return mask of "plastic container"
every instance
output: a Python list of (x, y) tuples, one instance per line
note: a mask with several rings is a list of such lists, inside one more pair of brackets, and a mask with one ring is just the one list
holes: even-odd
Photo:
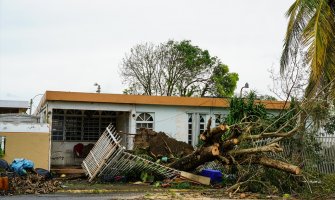
[(4, 191), (7, 192), (9, 188), (8, 181), (8, 177), (0, 177), (0, 191)]
[(205, 169), (201, 171), (201, 175), (207, 177), (209, 177), (211, 180), (212, 185), (213, 183), (217, 183), (222, 182), (222, 175), (221, 171), (217, 170), (209, 169)]

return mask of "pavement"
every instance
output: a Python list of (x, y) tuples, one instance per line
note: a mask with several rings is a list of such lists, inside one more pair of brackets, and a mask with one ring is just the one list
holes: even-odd
[(150, 199), (152, 200), (157, 199), (161, 199), (165, 200), (169, 199), (190, 200), (203, 200), (226, 199), (232, 199), (223, 196), (219, 197), (215, 197), (205, 196), (200, 194), (180, 193), (146, 193), (140, 192), (134, 193), (119, 193), (97, 194), (71, 194), (73, 193), (65, 194), (52, 194), (30, 195), (26, 195), (4, 196), (0, 196), (1, 199), (8, 200), (52, 200), (65, 200), (63, 199), (70, 200), (110, 200), (125, 199), (131, 200), (129, 199), (135, 200)]
[(42, 200), (65, 200), (63, 199), (70, 200), (84, 200), (82, 199), (91, 200), (103, 200), (124, 199), (142, 199), (145, 194), (139, 193), (127, 193), (119, 194), (115, 193), (105, 194), (59, 194), (55, 193), (57, 194), (51, 194), (31, 195), (25, 195), (5, 196), (1, 196), (0, 198), (6, 200), (37, 200), (35, 199)]

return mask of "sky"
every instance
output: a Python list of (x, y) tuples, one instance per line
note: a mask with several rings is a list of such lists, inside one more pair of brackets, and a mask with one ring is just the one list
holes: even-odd
[(184, 0), (96, 0), (92, 1), (84, 0), (0, 0), (0, 100), (23, 100), (27, 101), (35, 97), (36, 106), (40, 97), (35, 95), (42, 94), (47, 90), (85, 92), (96, 92), (95, 82), (101, 85), (101, 93), (121, 93), (126, 86), (122, 84), (122, 80), (119, 74), (119, 69), (122, 58), (137, 44), (148, 42), (157, 44), (171, 39), (176, 40), (191, 40), (192, 44), (208, 50), (211, 55), (220, 58), (222, 62), (228, 65), (231, 72), (239, 73), (239, 82), (235, 93), (239, 93), (241, 87), (248, 81), (251, 90), (255, 90), (260, 94), (272, 94), (269, 90), (271, 83), (269, 68), (279, 69), (279, 64), (287, 23), (286, 13), (293, 0)]

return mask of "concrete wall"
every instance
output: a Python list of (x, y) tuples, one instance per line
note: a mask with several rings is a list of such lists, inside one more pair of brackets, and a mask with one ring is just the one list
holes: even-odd
[[(214, 126), (215, 114), (227, 114), (228, 112), (227, 108), (209, 107), (172, 106), (150, 105), (142, 105), (120, 104), (95, 103), (79, 102), (60, 102), (62, 101), (55, 102), (51, 101), (47, 103), (47, 113), (55, 109), (67, 109), (90, 110), (122, 111), (124, 111), (122, 116), (118, 116), (117, 121), (118, 126), (116, 130), (131, 133), (136, 133), (136, 118), (138, 113), (146, 112), (153, 113), (154, 117), (154, 131), (162, 131), (166, 133), (170, 136), (175, 138), (181, 141), (187, 142), (188, 120), (188, 113), (205, 114), (206, 116), (206, 123), (211, 115), (213, 119), (212, 126)], [(51, 125), (51, 114), (48, 117), (48, 121)], [(128, 139), (128, 142), (131, 142), (131, 139)]]
[[(227, 114), (228, 110), (224, 108), (197, 107), (170, 106), (162, 106), (156, 105), (158, 106), (148, 105), (136, 105), (133, 112), (139, 113), (144, 112), (153, 113), (154, 117), (154, 131), (162, 131), (166, 133), (170, 136), (180, 141), (187, 142), (188, 124), (188, 114), (202, 114), (206, 115), (206, 123), (209, 118), (212, 117), (212, 127), (214, 127), (215, 114)], [(134, 134), (135, 131), (135, 126), (132, 126), (131, 129)], [(134, 121), (136, 120), (134, 116)]]
[(39, 168), (50, 169), (50, 148), (51, 148), (49, 127), (45, 124), (24, 124), (0, 123), (0, 136), (6, 136), (5, 145), (5, 155), (3, 159), (10, 163), (16, 158), (25, 158), (33, 161), (35, 165), (35, 168)]
[[(51, 113), (48, 116), (48, 121), (51, 125), (52, 116), (52, 109), (67, 109), (90, 110), (118, 111), (117, 120), (117, 131), (120, 131), (133, 134), (136, 133), (136, 118), (139, 113), (147, 112), (153, 115), (154, 119), (154, 131), (162, 131), (166, 133), (177, 140), (187, 142), (188, 140), (188, 114), (202, 114), (206, 115), (206, 124), (211, 115), (213, 119), (212, 126), (214, 126), (215, 114), (227, 114), (227, 109), (225, 108), (178, 106), (145, 105), (121, 104), (91, 103), (83, 102), (47, 102), (47, 108), (46, 113)], [(82, 159), (73, 157), (73, 146), (79, 143), (86, 145), (90, 142), (82, 142), (78, 141), (74, 142), (68, 141), (52, 141), (51, 160), (52, 165), (77, 165), (81, 163)], [(128, 149), (132, 149), (132, 142), (133, 136), (129, 135), (126, 138), (123, 134), (123, 141), (127, 141), (127, 143), (123, 143)]]
[(73, 148), (76, 144), (81, 143), (84, 145), (86, 145), (90, 143), (93, 143), (94, 145), (94, 142), (72, 142), (68, 141), (64, 142), (58, 141), (54, 141), (52, 142), (51, 155), (51, 164), (54, 165), (81, 165), (83, 158), (78, 158), (74, 156)]

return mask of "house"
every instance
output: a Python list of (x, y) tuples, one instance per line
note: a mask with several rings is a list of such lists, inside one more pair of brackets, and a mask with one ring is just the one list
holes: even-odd
[[(98, 139), (100, 135), (111, 122), (123, 137), (124, 144), (128, 149), (132, 149), (132, 135), (139, 131), (142, 127), (157, 131), (161, 131), (178, 140), (194, 145), (198, 144), (198, 134), (205, 130), (207, 121), (212, 117), (212, 126), (219, 124), (228, 112), (229, 102), (227, 99), (217, 98), (179, 97), (155, 96), (132, 95), (97, 93), (67, 92), (57, 91), (46, 91), (37, 109), (35, 114), (40, 117), (41, 122), (46, 122), (51, 125), (51, 165), (76, 165), (81, 163), (82, 159), (75, 155), (74, 150), (74, 146), (79, 144), (86, 145), (93, 143)], [(285, 102), (275, 101), (262, 101), (268, 110), (275, 112), (283, 108)]]
[(25, 158), (34, 161), (36, 167), (42, 168), (49, 169), (50, 165), (50, 152), (51, 146), (50, 131), (48, 125), (39, 122), (39, 118), (29, 115), (25, 114), (30, 105), (28, 101), (0, 100), (0, 148), (3, 154), (3, 159), (10, 163), (16, 158)]
[(27, 101), (23, 101), (5, 100), (0, 100), (0, 114), (13, 113), (17, 113), (17, 114), (21, 113), (25, 113), (29, 107), (29, 102)]

